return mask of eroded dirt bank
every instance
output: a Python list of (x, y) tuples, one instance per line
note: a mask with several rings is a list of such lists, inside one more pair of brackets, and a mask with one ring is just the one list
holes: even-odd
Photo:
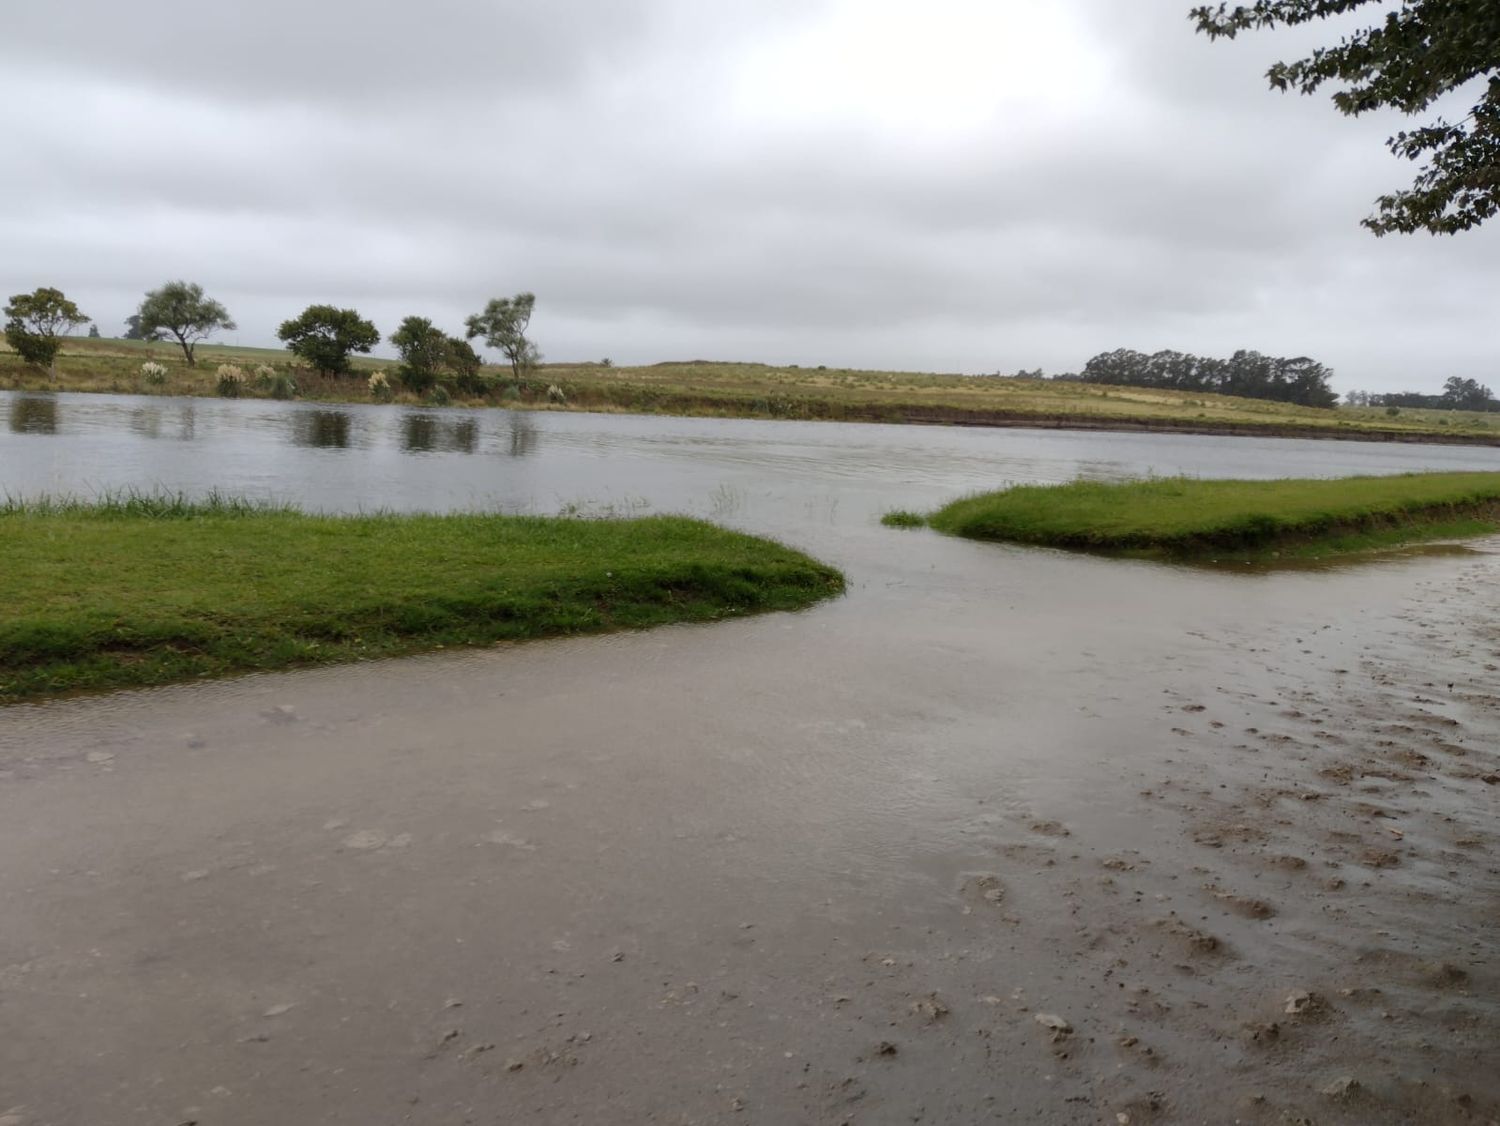
[(1330, 574), (1221, 575), (870, 531), (849, 598), (805, 615), (256, 679), (0, 711), (0, 1123), (12, 1124), (515, 1123), (1487, 1123), (1500, 1118), (1497, 805), (1500, 794), (1500, 555), (1418, 559)]

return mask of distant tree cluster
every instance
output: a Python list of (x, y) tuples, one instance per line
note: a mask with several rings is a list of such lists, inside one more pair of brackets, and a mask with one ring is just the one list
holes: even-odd
[[(530, 292), (490, 300), (481, 312), (467, 318), (465, 337), (450, 336), (425, 317), (407, 316), (388, 339), (401, 358), (398, 376), (406, 388), (421, 393), (448, 383), (462, 393), (482, 392), (482, 359), (470, 342), (477, 338), (504, 355), (517, 381), (524, 379), (541, 359), (541, 353), (527, 334), (536, 299)], [(126, 318), (124, 339), (154, 342), (174, 339), (181, 348), (187, 365), (196, 365), (195, 346), (217, 331), (237, 328), (224, 305), (206, 295), (200, 284), (175, 280), (147, 293), (136, 313)], [(279, 326), (278, 336), (293, 354), (321, 373), (333, 377), (351, 374), (351, 355), (370, 352), (382, 339), (377, 327), (354, 310), (327, 304), (315, 304)], [(5, 308), (5, 338), (12, 348), (28, 363), (51, 368), (67, 331), (91, 321), (58, 289), (43, 287), (30, 294), (13, 295)], [(97, 326), (91, 326), (90, 337), (99, 337)]]
[(1322, 407), (1334, 406), (1339, 400), (1328, 384), (1333, 371), (1308, 357), (1280, 358), (1246, 350), (1237, 351), (1228, 360), (1164, 350), (1149, 355), (1125, 348), (1097, 355), (1089, 360), (1080, 374), (1056, 377), (1092, 383), (1215, 393)]
[(1416, 392), (1378, 393), (1351, 390), (1346, 397), (1346, 403), (1355, 406), (1481, 411), (1500, 412), (1500, 402), (1495, 399), (1490, 388), (1473, 379), (1454, 376), (1447, 379), (1442, 394), (1434, 395)]
[(479, 357), (467, 340), (446, 334), (427, 318), (409, 315), (389, 338), (401, 359), (398, 375), (402, 383), (410, 390), (418, 392), (429, 391), (446, 378), (462, 391), (475, 390), (481, 364)]

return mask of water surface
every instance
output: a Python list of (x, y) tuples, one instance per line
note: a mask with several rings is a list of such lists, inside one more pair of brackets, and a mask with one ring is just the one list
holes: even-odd
[[(1339, 573), (1190, 570), (881, 528), (876, 516), (1014, 482), (1182, 473), (1245, 477), (1500, 468), (1496, 449), (1145, 434), (963, 429), (120, 397), (0, 395), (0, 487), (14, 496), (133, 489), (218, 490), (324, 508), (686, 511), (776, 535), (846, 568), (850, 593), (802, 613), (208, 682), (0, 709), (0, 1118), (40, 1126), (98, 1123), (653, 1122), (911, 1124), (1230, 1121), (1368, 1126), (1500, 1119), (1495, 921), (1500, 849), (1486, 773), (1499, 770), (1500, 555), (1412, 555)], [(1315, 991), (1328, 1007), (1305, 1028), (1284, 1013), (1289, 989)], [(1034, 1018), (1057, 1013), (1076, 1030), (1060, 1042)], [(1341, 1102), (1319, 1092), (1346, 1075), (1361, 1093)]]
[(1500, 470), (1500, 450), (1478, 447), (1081, 431), (995, 429), (349, 405), (141, 396), (0, 394), (0, 487), (7, 495), (90, 494), (119, 489), (161, 489), (197, 494), (213, 490), (330, 511), (490, 509), (517, 512), (683, 512), (785, 534), (800, 526), (857, 528), (893, 507), (928, 509), (968, 492), (1016, 483), (1184, 474), (1251, 478), (1394, 473), (1427, 470)]

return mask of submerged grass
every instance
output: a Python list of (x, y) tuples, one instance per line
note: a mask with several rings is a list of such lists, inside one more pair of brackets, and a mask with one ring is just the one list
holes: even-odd
[(1170, 478), (1109, 484), (1083, 481), (1057, 486), (1021, 486), (958, 500), (930, 515), (927, 522), (937, 530), (971, 538), (1149, 556), (1188, 557), (1232, 552), (1255, 556), (1284, 551), (1302, 555), (1348, 553), (1436, 539), (1500, 532), (1500, 473), (1433, 473), (1393, 476), (1255, 481)]
[(198, 677), (375, 658), (439, 648), (717, 619), (752, 612), (798, 609), (843, 590), (840, 573), (780, 544), (681, 517), (598, 520), (469, 514), (324, 516), (224, 497), (195, 502), (180, 497), (125, 495), (94, 502), (74, 500), (10, 501), (0, 506), (0, 568), (8, 593), (0, 611), (0, 703), (74, 691), (160, 684)]
[(889, 527), (912, 528), (924, 526), (928, 521), (923, 515), (907, 510), (893, 510), (884, 514), (881, 519), (882, 524)]

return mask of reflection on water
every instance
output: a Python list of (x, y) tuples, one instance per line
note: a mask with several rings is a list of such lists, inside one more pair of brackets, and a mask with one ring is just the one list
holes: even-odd
[(128, 423), (130, 431), (137, 436), (150, 439), (166, 439), (192, 443), (196, 437), (196, 413), (191, 403), (184, 405), (167, 405), (153, 404), (133, 409), (129, 414)]
[(187, 401), (178, 409), (178, 439), (182, 441), (193, 441), (196, 436), (196, 413), (192, 401)]
[(23, 395), (13, 398), (9, 414), (9, 427), (12, 432), (20, 434), (55, 434), (58, 426), (58, 403), (55, 397)]
[(431, 414), (415, 413), (405, 415), (402, 421), (402, 450), (416, 453), (441, 452), (472, 454), (478, 449), (479, 429), (477, 420), (471, 417), (436, 416)]
[(351, 417), (348, 412), (340, 410), (305, 410), (296, 412), (292, 434), (294, 444), (303, 447), (344, 449), (350, 447)]
[(1088, 459), (1078, 462), (1077, 477), (1082, 480), (1098, 482), (1118, 481), (1130, 475), (1129, 468), (1118, 461)]
[(1267, 576), (1292, 572), (1317, 573), (1344, 572), (1395, 560), (1429, 557), (1475, 557), (1492, 553), (1488, 549), (1466, 542), (1438, 541), (1430, 543), (1418, 543), (1377, 549), (1344, 555), (1272, 555), (1238, 559), (1234, 558), (1174, 561), (1169, 565), (1190, 570), (1262, 575)]
[(511, 417), (509, 428), (509, 455), (513, 457), (525, 457), (537, 451), (539, 441), (538, 432), (530, 416), (522, 413), (514, 413)]
[(135, 433), (145, 437), (155, 439), (160, 437), (163, 418), (163, 409), (154, 405), (135, 409), (130, 413), (130, 429)]

